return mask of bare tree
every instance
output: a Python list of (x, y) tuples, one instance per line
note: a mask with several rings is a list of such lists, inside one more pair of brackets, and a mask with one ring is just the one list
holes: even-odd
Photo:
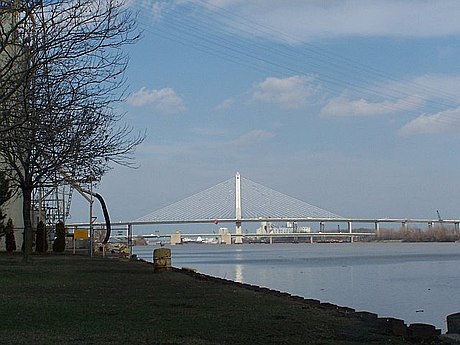
[(112, 162), (128, 166), (132, 165), (132, 154), (136, 146), (142, 142), (143, 135), (134, 135), (130, 127), (119, 124), (122, 118), (113, 105), (123, 99), (124, 73), (129, 59), (122, 48), (137, 41), (135, 20), (130, 11), (118, 0), (49, 0), (37, 6), (33, 4), (28, 7), (29, 13), (21, 28), (30, 35), (21, 43), (27, 46), (28, 56), (33, 68), (27, 68), (29, 72), (26, 83), (22, 83), (15, 93), (14, 111), (24, 120), (21, 125), (11, 128), (0, 137), (0, 163), (6, 164), (11, 179), (22, 192), (23, 204), (25, 260), (32, 251), (32, 233), (31, 210), (33, 189), (44, 183), (59, 180), (59, 172), (63, 172), (76, 181), (98, 181), (110, 167)]

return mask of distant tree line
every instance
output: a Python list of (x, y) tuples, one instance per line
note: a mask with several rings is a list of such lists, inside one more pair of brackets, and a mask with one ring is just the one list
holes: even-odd
[(426, 229), (415, 228), (409, 227), (406, 228), (402, 227), (398, 229), (389, 229), (381, 228), (379, 231), (379, 235), (376, 240), (399, 240), (409, 242), (454, 242), (460, 240), (460, 232), (452, 226), (433, 226), (433, 227)]

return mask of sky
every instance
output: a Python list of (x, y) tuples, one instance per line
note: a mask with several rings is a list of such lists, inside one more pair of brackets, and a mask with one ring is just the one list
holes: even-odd
[[(283, 193), (343, 216), (354, 218), (437, 218), (437, 209), (444, 219), (460, 219), (460, 156), (457, 150), (460, 144), (460, 1), (445, 1), (264, 0), (175, 0), (165, 1), (131, 0), (127, 6), (137, 13), (142, 39), (128, 49), (130, 60), (126, 75), (128, 82), (128, 97), (119, 110), (126, 113), (124, 120), (138, 131), (146, 130), (146, 139), (134, 154), (138, 169), (116, 166), (102, 180), (96, 190), (105, 197), (113, 221), (133, 220), (231, 178), (238, 171), (246, 178)], [(71, 223), (87, 219), (88, 207), (83, 198), (73, 197)]]

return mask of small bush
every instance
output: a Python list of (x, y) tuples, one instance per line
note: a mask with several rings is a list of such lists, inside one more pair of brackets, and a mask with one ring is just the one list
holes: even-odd
[(63, 252), (65, 249), (66, 244), (65, 239), (65, 226), (63, 222), (60, 222), (56, 224), (56, 238), (54, 242), (53, 243), (53, 251), (56, 252)]
[(14, 228), (12, 219), (9, 219), (5, 228), (5, 240), (6, 248), (7, 252), (11, 253), (15, 251), (16, 249), (16, 243), (14, 233)]
[(43, 253), (47, 252), (48, 251), (48, 247), (47, 234), (45, 224), (41, 221), (40, 221), (37, 226), (36, 235), (36, 252)]

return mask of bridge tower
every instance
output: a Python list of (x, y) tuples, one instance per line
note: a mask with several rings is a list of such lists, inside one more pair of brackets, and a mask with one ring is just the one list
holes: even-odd
[(241, 220), (242, 216), (241, 205), (241, 177), (239, 172), (237, 172), (235, 178), (235, 207), (236, 229), (236, 236), (235, 243), (237, 244), (241, 244), (242, 242), (242, 235)]

